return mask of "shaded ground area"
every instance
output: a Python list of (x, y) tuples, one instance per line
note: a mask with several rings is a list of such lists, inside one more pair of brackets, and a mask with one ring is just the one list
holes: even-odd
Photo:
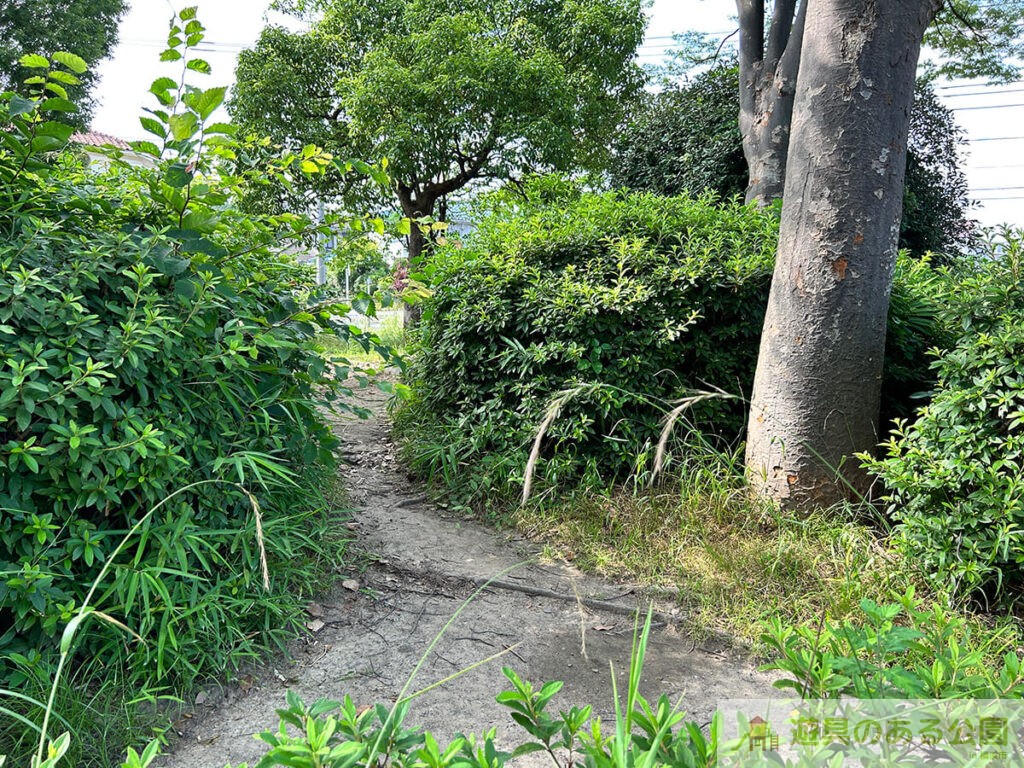
[[(283, 706), (286, 689), (294, 690), (307, 701), (351, 695), (357, 705), (393, 702), (429, 644), (463, 602), (488, 579), (497, 578), (470, 603), (432, 651), (409, 690), (414, 692), (507, 648), (505, 655), (415, 699), (407, 723), (431, 729), (439, 738), (496, 727), (503, 746), (512, 747), (524, 739), (494, 698), (507, 684), (500, 670), (505, 664), (535, 683), (558, 679), (566, 684), (554, 701), (555, 709), (590, 703), (604, 720), (613, 712), (609, 661), (621, 683), (628, 670), (635, 608), (648, 605), (645, 597), (629, 586), (587, 577), (563, 565), (535, 562), (536, 549), (526, 542), (441, 513), (397, 467), (384, 418), (384, 394), (367, 389), (362, 397), (375, 414), (370, 420), (339, 420), (336, 430), (345, 439), (350, 463), (342, 469), (356, 513), (351, 525), (372, 562), (367, 571), (346, 581), (310, 607), (311, 637), (294, 645), (292, 661), (278, 660), (218, 690), (201, 694), (193, 711), (178, 722), (183, 738), (161, 765), (177, 768), (222, 768), (226, 763), (255, 762), (264, 750), (253, 734), (278, 727), (274, 709)], [(701, 722), (708, 721), (718, 699), (769, 696), (771, 680), (739, 653), (716, 641), (694, 641), (678, 627), (672, 605), (659, 605), (658, 627), (652, 634), (642, 689), (646, 696), (684, 697), (684, 710)]]

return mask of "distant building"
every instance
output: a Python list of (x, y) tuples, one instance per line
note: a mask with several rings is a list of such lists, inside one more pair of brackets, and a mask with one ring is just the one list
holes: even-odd
[(81, 147), (90, 165), (94, 163), (100, 166), (109, 165), (110, 159), (103, 150), (112, 148), (119, 151), (123, 160), (132, 166), (153, 168), (156, 164), (152, 157), (135, 151), (128, 141), (112, 135), (92, 131), (75, 133), (69, 138), (70, 143), (75, 144)]

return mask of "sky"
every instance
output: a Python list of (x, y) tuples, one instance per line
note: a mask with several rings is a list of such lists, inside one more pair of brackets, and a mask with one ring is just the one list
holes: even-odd
[[(198, 4), (198, 17), (207, 28), (206, 38), (196, 53), (211, 63), (212, 75), (195, 84), (205, 87), (232, 83), (238, 51), (253, 44), (267, 21), (287, 23), (285, 16), (267, 12), (268, 0), (130, 0), (130, 9), (120, 24), (120, 42), (110, 58), (99, 66), (100, 81), (95, 94), (99, 103), (91, 128), (126, 139), (145, 138), (138, 121), (143, 107), (154, 107), (155, 100), (147, 93), (150, 83), (159, 76), (178, 74), (178, 67), (158, 62), (174, 8)], [(979, 200), (971, 215), (987, 226), (1007, 222), (1024, 227), (1024, 96), (1024, 81), (996, 87), (974, 82), (940, 83), (937, 90), (970, 139), (965, 165), (972, 200)], [(734, 4), (728, 0), (654, 0), (648, 10), (650, 19), (647, 35), (638, 55), (641, 63), (657, 64), (672, 45), (671, 35), (692, 29), (725, 36), (734, 29)]]

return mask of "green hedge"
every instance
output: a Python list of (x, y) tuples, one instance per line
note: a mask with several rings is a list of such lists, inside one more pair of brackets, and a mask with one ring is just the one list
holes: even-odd
[[(542, 179), (529, 188), (527, 201), (499, 197), (465, 243), (443, 247), (432, 258), (434, 294), (425, 311), (419, 348), (410, 376), (415, 400), (399, 415), (398, 428), (410, 435), (406, 451), (415, 468), (460, 488), (470, 498), (515, 492), (534, 435), (550, 401), (560, 392), (574, 390), (548, 431), (540, 465), (542, 478), (565, 489), (580, 484), (607, 484), (646, 471), (666, 410), (695, 391), (723, 390), (737, 399), (711, 398), (685, 411), (684, 420), (718, 446), (733, 444), (743, 435), (746, 395), (752, 382), (777, 239), (778, 210), (762, 210), (708, 198), (667, 198), (641, 193), (586, 193), (559, 179)], [(901, 260), (886, 386), (892, 411), (905, 394), (928, 388), (929, 373), (918, 352), (936, 342), (933, 272), (923, 263)]]
[[(314, 338), (324, 330), (349, 333), (334, 320), (349, 308), (313, 291), (306, 273), (277, 251), (279, 242), (298, 237), (309, 223), (296, 218), (248, 216), (235, 204), (246, 183), (269, 183), (286, 168), (317, 168), (318, 155), (273, 156), (258, 144), (231, 139), (229, 127), (203, 126), (225, 89), (180, 88), (165, 78), (152, 91), (167, 109), (148, 124), (163, 135), (163, 147), (140, 142), (137, 151), (153, 155), (154, 169), (134, 168), (112, 158), (110, 170), (86, 166), (65, 144), (71, 130), (58, 119), (65, 105), (38, 84), (28, 96), (0, 95), (0, 123), (11, 126), (0, 143), (0, 531), (0, 680), (46, 684), (61, 633), (97, 582), (92, 605), (126, 625), (142, 642), (94, 617), (76, 638), (85, 663), (114, 666), (129, 656), (128, 674), (145, 686), (156, 681), (189, 685), (199, 675), (214, 673), (293, 634), (305, 594), (321, 587), (343, 549), (341, 537), (329, 531), (331, 507), (322, 494), (337, 441), (320, 411), (343, 395), (348, 368), (327, 365)], [(39, 56), (30, 58), (41, 82), (59, 84), (75, 76)], [(137, 528), (116, 560), (115, 548), (131, 529)]]
[(889, 489), (888, 499), (902, 539), (916, 561), (942, 585), (957, 594), (977, 590), (1017, 592), (1024, 576), (1024, 291), (1024, 236), (1009, 231), (978, 259), (971, 273), (961, 278), (959, 290), (948, 295), (944, 320), (961, 332), (953, 348), (933, 354), (938, 384), (930, 403), (920, 409), (911, 420), (902, 422), (887, 444), (884, 459), (867, 462)]

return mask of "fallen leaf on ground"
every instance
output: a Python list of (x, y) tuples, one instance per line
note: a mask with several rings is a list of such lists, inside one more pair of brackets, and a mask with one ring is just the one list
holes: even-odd
[(342, 587), (348, 590), (353, 591), (357, 591), (360, 585), (358, 581), (354, 579), (347, 579), (342, 582)]
[(325, 623), (319, 619), (314, 619), (306, 623), (307, 628), (314, 633), (319, 631), (325, 627)]
[(614, 625), (605, 625), (599, 624), (592, 627), (594, 631), (609, 631), (614, 629)]
[(312, 602), (306, 607), (306, 611), (310, 616), (317, 617), (322, 617), (324, 614), (324, 610), (323, 606), (316, 602)]

